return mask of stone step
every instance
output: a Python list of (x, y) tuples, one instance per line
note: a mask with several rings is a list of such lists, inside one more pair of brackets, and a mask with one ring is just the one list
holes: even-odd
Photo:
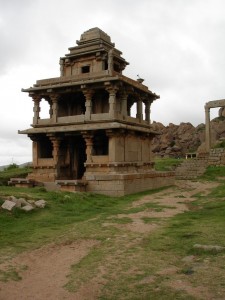
[(179, 165), (175, 171), (175, 174), (176, 178), (181, 179), (186, 179), (197, 178), (197, 177), (202, 175), (205, 172), (208, 162), (206, 159), (202, 159), (198, 160), (199, 159), (190, 159), (192, 160), (188, 160), (184, 161), (180, 166)]

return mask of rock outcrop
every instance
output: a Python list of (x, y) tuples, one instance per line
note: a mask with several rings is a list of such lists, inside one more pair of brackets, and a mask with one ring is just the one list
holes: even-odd
[[(178, 158), (180, 157), (184, 157), (186, 153), (196, 152), (201, 147), (203, 147), (205, 139), (205, 125), (202, 123), (195, 127), (190, 123), (182, 123), (178, 125), (171, 123), (167, 126), (165, 126), (161, 123), (157, 122), (152, 122), (152, 129), (160, 134), (153, 139), (152, 150), (155, 155), (161, 157), (174, 157)], [(225, 138), (225, 111), (219, 110), (219, 117), (212, 120), (211, 123), (211, 136), (212, 144), (214, 145), (220, 142)]]

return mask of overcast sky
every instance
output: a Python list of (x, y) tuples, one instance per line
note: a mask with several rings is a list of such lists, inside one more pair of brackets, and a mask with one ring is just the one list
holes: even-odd
[[(171, 123), (190, 122), (195, 126), (204, 121), (204, 104), (209, 101), (225, 98), (225, 0), (94, 0), (0, 0), (0, 84), (1, 90), (0, 99), (0, 165), (8, 164), (12, 162), (19, 163), (31, 161), (31, 142), (27, 136), (17, 134), (18, 130), (29, 128), (33, 118), (33, 103), (26, 93), (21, 93), (21, 88), (27, 88), (31, 86), (39, 79), (59, 76), (59, 57), (68, 53), (68, 48), (75, 45), (83, 32), (93, 27), (99, 27), (109, 35), (117, 48), (123, 52), (123, 56), (130, 64), (123, 74), (136, 80), (138, 74), (145, 79), (144, 83), (154, 92), (160, 95), (160, 99), (153, 103), (151, 119), (167, 125)], [(212, 117), (217, 115), (217, 110), (212, 110)]]

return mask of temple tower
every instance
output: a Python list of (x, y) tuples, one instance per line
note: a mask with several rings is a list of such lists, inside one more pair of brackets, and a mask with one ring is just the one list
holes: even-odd
[[(39, 80), (30, 88), (21, 90), (28, 93), (34, 103), (34, 111), (32, 128), (18, 132), (28, 135), (33, 142), (33, 172), (28, 178), (38, 182), (56, 182), (63, 188), (76, 191), (76, 187), (83, 184), (86, 190), (105, 194), (118, 196), (144, 190), (163, 185), (170, 184), (171, 174), (163, 175), (154, 171), (151, 147), (151, 141), (156, 133), (151, 130), (150, 117), (150, 108), (153, 101), (160, 97), (151, 91), (139, 80), (135, 81), (121, 74), (129, 63), (121, 56), (122, 52), (115, 48), (115, 44), (111, 42), (111, 38), (104, 32), (98, 28), (92, 28), (82, 34), (76, 46), (69, 48), (69, 53), (60, 58), (60, 77)], [(49, 105), (49, 117), (45, 119), (40, 119), (40, 103), (45, 100)], [(131, 116), (131, 109), (135, 105), (136, 116)]]

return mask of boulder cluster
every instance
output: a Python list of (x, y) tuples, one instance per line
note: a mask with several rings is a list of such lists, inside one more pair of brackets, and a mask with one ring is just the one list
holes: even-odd
[(15, 208), (18, 208), (27, 212), (34, 210), (36, 208), (44, 208), (46, 205), (47, 204), (45, 200), (36, 200), (38, 201), (32, 200), (27, 200), (23, 198), (17, 198), (13, 196), (10, 196), (6, 198), (4, 202), (1, 206), (2, 209), (6, 210), (11, 211)]
[[(180, 123), (180, 125), (176, 125), (172, 123), (166, 126), (159, 122), (152, 122), (152, 129), (160, 134), (153, 139), (152, 146), (152, 150), (155, 155), (161, 157), (171, 157), (178, 158), (185, 157), (186, 153), (190, 153), (195, 152), (199, 149), (204, 146), (205, 136), (205, 125), (202, 123), (195, 127), (190, 123)], [(214, 145), (218, 143), (225, 138), (225, 116), (220, 116), (212, 120), (210, 125), (211, 129), (211, 136), (212, 144)]]

